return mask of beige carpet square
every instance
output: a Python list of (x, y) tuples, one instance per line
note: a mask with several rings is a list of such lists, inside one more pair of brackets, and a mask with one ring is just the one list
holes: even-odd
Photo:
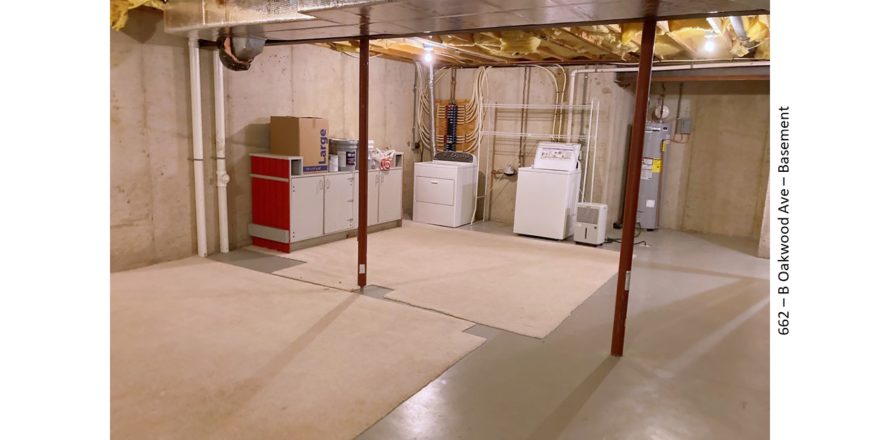
[[(368, 283), (394, 289), (387, 298), (438, 311), (468, 320), (534, 337), (543, 338), (559, 325), (570, 313), (617, 272), (618, 253), (584, 246), (530, 238), (439, 227), (404, 221), (403, 227), (370, 234), (368, 244)], [(355, 239), (349, 239), (280, 255), (307, 263), (275, 272), (284, 276), (348, 290), (356, 289), (357, 243)]]
[(111, 275), (111, 389), (111, 417), (113, 438), (138, 439), (252, 438), (257, 439), (346, 439), (356, 436), (484, 341), (480, 338), (463, 332), (470, 322), (403, 305), (289, 280), (209, 260), (192, 258)]

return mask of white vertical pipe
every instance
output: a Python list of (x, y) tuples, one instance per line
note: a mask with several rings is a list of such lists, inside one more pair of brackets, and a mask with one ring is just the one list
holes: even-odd
[(223, 68), (218, 51), (213, 57), (215, 128), (216, 181), (218, 201), (218, 217), (220, 249), (220, 253), (229, 253), (227, 190), (227, 185), (230, 179), (226, 168), (225, 99)]
[(190, 71), (190, 80), (192, 123), (194, 180), (196, 219), (197, 247), (199, 256), (207, 256), (206, 231), (205, 202), (204, 173), (201, 101), (201, 88), (198, 38), (192, 35), (188, 42)]
[(587, 134), (585, 138), (585, 149), (585, 154), (582, 155), (583, 165), (581, 168), (582, 176), (581, 175), (582, 185), (579, 201), (582, 202), (586, 199), (587, 167), (589, 163), (592, 137), (591, 135), (593, 128), (593, 104), (592, 106), (593, 100), (591, 97), (590, 103), (589, 118), (588, 117), (589, 122)]
[(434, 70), (433, 61), (426, 64), (429, 72), (428, 76), (428, 80), (430, 108), (430, 118), (431, 116), (430, 125), (430, 143), (432, 150), (431, 161), (437, 152), (436, 145), (436, 114), (435, 93)]
[[(596, 158), (597, 154), (598, 136), (599, 121), (600, 107), (600, 101), (597, 99), (595, 103), (596, 110), (595, 112), (596, 116), (595, 120), (596, 128), (592, 132), (594, 138), (592, 142), (592, 147), (593, 151), (592, 156), (592, 162), (590, 176), (591, 174), (590, 192), (590, 196), (589, 200), (591, 204), (593, 201), (593, 194), (595, 179)], [(593, 106), (591, 100), (591, 112)]]
[(573, 139), (572, 138), (573, 121), (574, 111), (573, 107), (576, 87), (576, 76), (579, 71), (577, 70), (573, 70), (569, 72), (568, 86), (569, 85), (567, 105), (569, 106), (568, 113), (566, 133), (566, 142), (571, 143)]
[(577, 70), (573, 70), (569, 72), (569, 78), (568, 82), (569, 86), (568, 104), (569, 108), (568, 113), (568, 120), (566, 132), (566, 142), (571, 143), (573, 140), (572, 135), (573, 127), (574, 107), (575, 93), (577, 86), (577, 75), (590, 72), (590, 70), (584, 69), (579, 69)]

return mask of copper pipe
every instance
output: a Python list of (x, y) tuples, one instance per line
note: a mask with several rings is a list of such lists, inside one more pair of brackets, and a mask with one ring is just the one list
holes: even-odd
[(358, 250), (358, 284), (362, 291), (366, 285), (367, 275), (367, 237), (368, 187), (368, 157), (369, 153), (368, 142), (368, 105), (369, 83), (369, 62), (370, 54), (368, 37), (361, 37), (359, 47), (359, 132), (358, 155), (358, 228), (357, 232)]
[(614, 315), (611, 355), (617, 357), (622, 356), (625, 336), (625, 325), (627, 313), (629, 290), (629, 282), (632, 263), (640, 179), (640, 172), (650, 87), (655, 35), (656, 18), (646, 18), (643, 23), (634, 112), (627, 168), (622, 235)]

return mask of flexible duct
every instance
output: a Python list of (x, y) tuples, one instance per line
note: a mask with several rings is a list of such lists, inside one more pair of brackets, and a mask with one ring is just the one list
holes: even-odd
[(749, 39), (746, 32), (742, 17), (738, 16), (729, 17), (730, 22), (733, 29), (738, 39), (745, 41)]

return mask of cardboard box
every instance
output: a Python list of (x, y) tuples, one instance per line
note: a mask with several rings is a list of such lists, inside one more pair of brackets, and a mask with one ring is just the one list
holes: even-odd
[(328, 137), (328, 120), (314, 117), (272, 116), (270, 120), (270, 152), (274, 154), (293, 156), (301, 156), (303, 160), (303, 173), (328, 171), (328, 152), (329, 148)]

